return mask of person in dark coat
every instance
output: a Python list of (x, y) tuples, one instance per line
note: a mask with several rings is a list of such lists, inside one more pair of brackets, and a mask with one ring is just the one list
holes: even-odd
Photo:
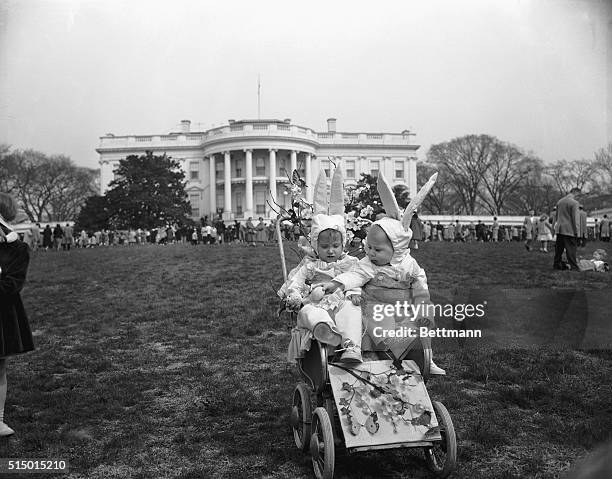
[(7, 390), (6, 364), (9, 356), (30, 351), (34, 349), (32, 336), (26, 313), (20, 296), (20, 292), (25, 282), (29, 263), (29, 255), (28, 246), (19, 240), (17, 234), (13, 231), (8, 222), (15, 218), (17, 210), (15, 200), (8, 194), (0, 193), (0, 437), (12, 435), (14, 431), (4, 422), (4, 412)]
[(418, 241), (423, 240), (423, 224), (418, 216), (417, 212), (415, 211), (411, 219), (410, 228), (413, 233), (412, 241), (414, 249), (418, 249)]
[(46, 225), (45, 229), (43, 231), (43, 246), (46, 250), (53, 247), (53, 234), (52, 230), (49, 225)]

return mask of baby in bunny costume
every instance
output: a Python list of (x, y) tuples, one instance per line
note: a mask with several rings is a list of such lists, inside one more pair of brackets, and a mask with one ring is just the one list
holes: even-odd
[(284, 298), (289, 309), (298, 310), (297, 327), (293, 329), (288, 354), (289, 362), (302, 357), (310, 348), (310, 342), (313, 336), (319, 341), (334, 346), (342, 345), (343, 352), (340, 361), (350, 363), (361, 363), (361, 329), (360, 292), (359, 288), (326, 294), (321, 286), (340, 274), (352, 270), (359, 260), (345, 253), (344, 249), (347, 239), (344, 212), (344, 194), (341, 171), (338, 167), (333, 175), (329, 203), (327, 199), (327, 178), (324, 172), (320, 173), (314, 192), (314, 212), (310, 236), (311, 251), (291, 274), (279, 292), (279, 296)]
[[(412, 236), (412, 232), (409, 226), (414, 211), (422, 201), (435, 182), (438, 173), (433, 175), (407, 207), (402, 215), (392, 190), (382, 173), (379, 173), (377, 187), (387, 216), (374, 222), (368, 232), (365, 246), (366, 256), (360, 261), (354, 270), (340, 274), (324, 286), (327, 293), (365, 286), (366, 300), (368, 300), (368, 288), (378, 289), (374, 301), (390, 304), (401, 298), (416, 303), (421, 302), (429, 302), (427, 279), (425, 272), (410, 254), (409, 246)], [(437, 366), (432, 359), (429, 373), (442, 375), (446, 372)], [(418, 322), (424, 321), (424, 325), (431, 326), (430, 319), (419, 316)], [(395, 352), (394, 347), (401, 352), (401, 345), (390, 343), (390, 349)]]

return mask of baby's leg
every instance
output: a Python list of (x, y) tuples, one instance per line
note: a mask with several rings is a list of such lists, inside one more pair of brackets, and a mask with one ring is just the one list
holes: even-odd
[(297, 319), (297, 326), (305, 328), (312, 331), (314, 337), (321, 342), (336, 346), (340, 344), (342, 337), (337, 329), (335, 324), (329, 315), (327, 311), (307, 303), (299, 312)]
[(361, 347), (362, 334), (362, 330), (361, 307), (353, 304), (347, 300), (339, 311), (335, 314), (336, 323), (343, 336), (344, 339), (348, 339), (352, 341), (354, 345)]
[(340, 310), (336, 313), (335, 317), (336, 323), (343, 336), (343, 343), (344, 351), (341, 356), (340, 361), (347, 363), (362, 363), (361, 345), (362, 331), (361, 306), (356, 306), (350, 301), (346, 301)]

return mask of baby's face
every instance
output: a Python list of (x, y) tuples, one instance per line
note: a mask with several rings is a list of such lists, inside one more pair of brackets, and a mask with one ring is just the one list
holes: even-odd
[(373, 225), (370, 229), (367, 236), (366, 254), (372, 263), (377, 266), (382, 266), (390, 264), (391, 259), (394, 253), (394, 250), (391, 242), (382, 228), (377, 225)]
[(338, 231), (332, 230), (324, 230), (319, 234), (317, 242), (317, 253), (320, 259), (327, 263), (331, 263), (340, 260), (343, 251), (342, 236)]

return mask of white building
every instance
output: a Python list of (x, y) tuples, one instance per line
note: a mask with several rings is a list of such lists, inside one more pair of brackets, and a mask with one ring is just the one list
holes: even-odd
[[(316, 132), (309, 128), (291, 124), (290, 119), (280, 120), (229, 120), (228, 125), (200, 132), (190, 132), (190, 120), (181, 121), (181, 131), (162, 135), (135, 136), (131, 135), (118, 136), (108, 134), (100, 138), (100, 146), (95, 150), (100, 154), (101, 178), (101, 194), (105, 192), (113, 178), (118, 161), (130, 155), (143, 155), (147, 150), (159, 155), (165, 153), (180, 162), (187, 179), (186, 189), (192, 208), (192, 217), (197, 218), (219, 212), (228, 220), (262, 216), (267, 219), (274, 215), (266, 201), (272, 196), (283, 207), (289, 208), (290, 197), (285, 193), (289, 175), (295, 168), (310, 186), (321, 169), (329, 170), (334, 164), (343, 169), (346, 184), (356, 183), (362, 173), (376, 174), (381, 170), (393, 184), (406, 184), (413, 196), (417, 190), (416, 167), (418, 145), (411, 144), (410, 137), (414, 135), (406, 130), (401, 133), (377, 133), (337, 132), (335, 119), (328, 119), (328, 132)], [(311, 200), (312, 190), (311, 186), (307, 190), (307, 199)]]

